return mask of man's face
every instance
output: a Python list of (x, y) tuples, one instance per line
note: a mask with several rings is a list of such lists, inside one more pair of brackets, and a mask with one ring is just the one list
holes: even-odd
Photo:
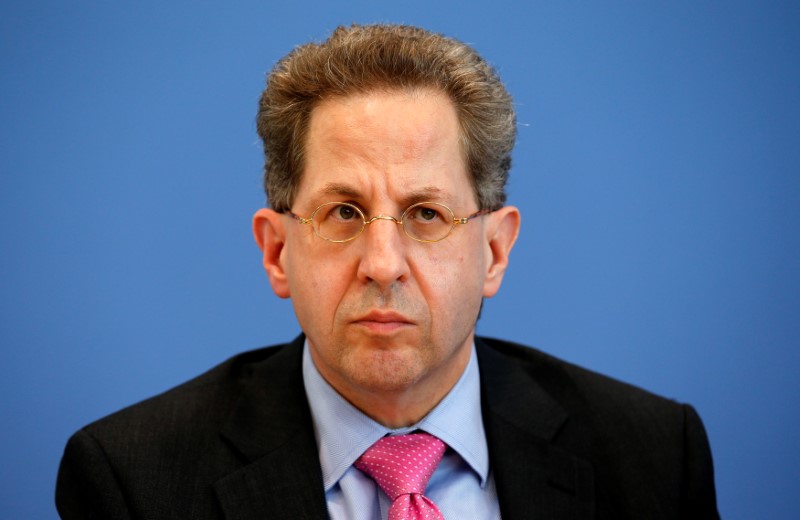
[[(288, 215), (270, 215), (274, 234), (263, 241), (275, 245), (265, 248), (265, 264), (277, 295), (291, 298), (299, 322), (306, 335), (313, 360), (324, 378), (343, 395), (356, 403), (366, 394), (392, 395), (415, 391), (420, 399), (440, 399), (458, 379), (469, 358), (475, 324), (482, 298), (496, 293), (505, 263), (498, 268), (491, 239), (501, 215), (493, 214), (459, 225), (441, 242), (421, 243), (410, 239), (397, 224), (389, 220), (374, 220), (357, 239), (344, 243), (330, 243), (315, 235), (311, 226), (299, 223)], [(422, 201), (442, 202), (459, 218), (480, 210), (469, 180), (459, 140), (458, 119), (450, 100), (440, 93), (425, 91), (376, 92), (324, 100), (313, 110), (306, 141), (305, 167), (292, 211), (307, 218), (321, 204), (332, 201), (349, 202), (361, 208), (368, 219), (376, 215), (390, 215), (398, 218), (409, 205)], [(261, 232), (256, 214), (256, 236)]]

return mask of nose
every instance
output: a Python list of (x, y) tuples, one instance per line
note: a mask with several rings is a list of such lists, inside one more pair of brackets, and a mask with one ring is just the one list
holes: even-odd
[(398, 281), (403, 281), (408, 277), (409, 269), (406, 255), (408, 245), (400, 224), (393, 216), (379, 215), (370, 219), (362, 237), (364, 249), (362, 257), (359, 264), (358, 275), (360, 279), (366, 282), (371, 281), (381, 286), (386, 287)]

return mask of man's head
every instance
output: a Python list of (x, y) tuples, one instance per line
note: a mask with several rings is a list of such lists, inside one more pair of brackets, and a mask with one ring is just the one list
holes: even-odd
[[(261, 103), (259, 130), (266, 142), (268, 195), (274, 209), (259, 209), (254, 219), (254, 231), (273, 290), (281, 297), (291, 297), (297, 318), (308, 339), (310, 354), (321, 374), (337, 391), (370, 416), (390, 426), (410, 424), (429, 411), (453, 386), (468, 362), (481, 300), (497, 292), (520, 224), (517, 209), (503, 206), (503, 192), (490, 187), (476, 195), (475, 187), (493, 184), (475, 178), (469, 147), (486, 150), (489, 145), (473, 137), (493, 133), (481, 125), (466, 137), (463, 114), (471, 109), (454, 101), (450, 78), (427, 62), (479, 63), (484, 84), (490, 69), (466, 47), (416, 29), (375, 27), (338, 30), (330, 40), (356, 38), (364, 56), (350, 54), (348, 59), (311, 60), (332, 88), (295, 102), (306, 103), (287, 139), (303, 144), (296, 150), (274, 147), (271, 123), (275, 111), (292, 103), (272, 102), (276, 77), (285, 84), (304, 83), (313, 92), (314, 70), (305, 65), (298, 73), (304, 81), (289, 78), (295, 69), (286, 65), (303, 49), (312, 54), (320, 52), (316, 47), (301, 48), (277, 65)], [(506, 179), (510, 142), (505, 143), (503, 152), (481, 166)], [(436, 242), (416, 241), (411, 236), (426, 236), (439, 220), (453, 225), (449, 234)], [(508, 141), (513, 141), (513, 117), (507, 95), (503, 93), (506, 128)], [(429, 52), (431, 38), (461, 50)], [(476, 95), (482, 114), (498, 103)], [(428, 70), (424, 77), (439, 78), (434, 85), (418, 79), (423, 73), (408, 73), (408, 69)], [(330, 81), (330, 77), (352, 77), (359, 88), (343, 88), (348, 80)], [(273, 176), (279, 163), (287, 167), (281, 184)], [(366, 69), (381, 82), (365, 83)], [(274, 157), (277, 149), (296, 157)], [(388, 56), (383, 70), (375, 64)], [(484, 114), (483, 125), (493, 119)], [(349, 231), (365, 228), (356, 236)]]
[(306, 142), (311, 112), (324, 99), (378, 91), (425, 88), (442, 92), (451, 100), (458, 117), (460, 142), (477, 200), (482, 209), (498, 209), (506, 202), (505, 188), (516, 134), (515, 116), (511, 97), (490, 65), (470, 47), (456, 40), (413, 27), (394, 25), (355, 26), (339, 27), (324, 43), (310, 43), (298, 47), (276, 64), (268, 79), (267, 86), (261, 98), (257, 120), (258, 133), (264, 143), (265, 161), (264, 186), (270, 206), (277, 211), (285, 211), (292, 206), (304, 170)]

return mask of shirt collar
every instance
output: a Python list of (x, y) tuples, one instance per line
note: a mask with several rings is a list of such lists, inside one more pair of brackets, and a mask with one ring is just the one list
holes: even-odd
[(306, 343), (303, 354), (303, 375), (305, 388), (311, 410), (319, 453), (325, 491), (330, 490), (364, 451), (384, 435), (409, 433), (415, 430), (422, 430), (438, 437), (462, 457), (479, 477), (483, 488), (487, 483), (489, 470), (488, 449), (481, 414), (479, 369), (473, 344), (468, 365), (455, 385), (440, 403), (417, 424), (401, 429), (389, 429), (373, 420), (352, 405), (333, 389), (321, 375), (312, 360)]

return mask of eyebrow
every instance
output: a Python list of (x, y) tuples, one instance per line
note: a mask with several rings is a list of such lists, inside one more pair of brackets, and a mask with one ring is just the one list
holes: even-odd
[[(443, 190), (434, 186), (428, 186), (416, 189), (404, 195), (400, 202), (402, 206), (409, 206), (419, 202), (428, 201), (436, 202), (447, 198), (447, 193)], [(367, 198), (355, 187), (346, 183), (330, 182), (325, 185), (319, 193), (319, 198), (335, 195), (352, 199), (358, 201), (363, 201)]]
[(333, 182), (328, 182), (319, 193), (323, 196), (328, 195), (337, 195), (356, 199), (361, 198), (361, 193), (355, 188), (348, 184)]

